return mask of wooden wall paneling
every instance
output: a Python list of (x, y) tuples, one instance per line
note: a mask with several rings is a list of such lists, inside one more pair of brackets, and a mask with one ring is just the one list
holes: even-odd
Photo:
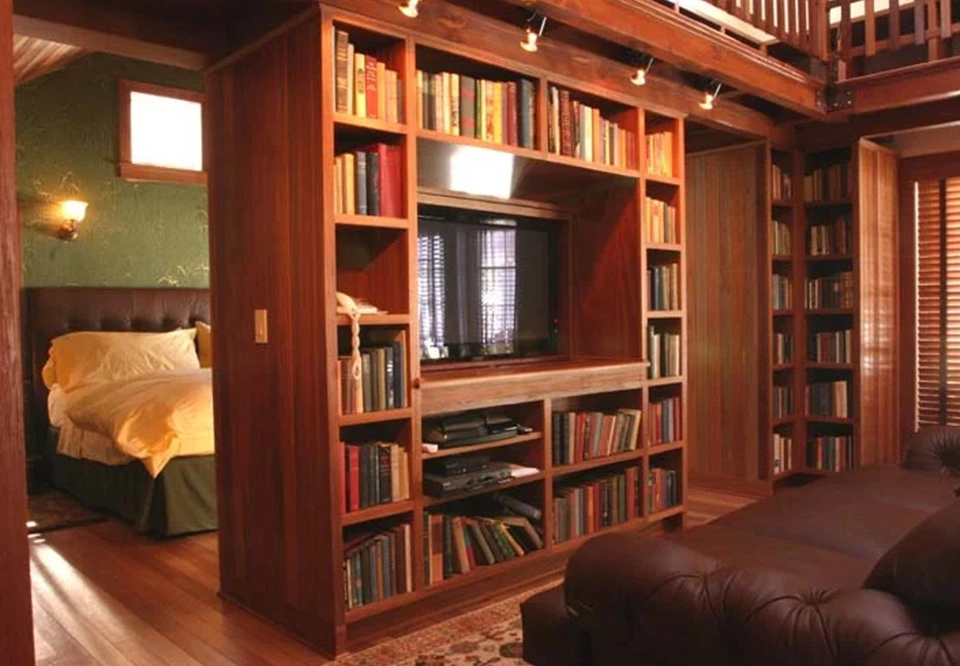
[(758, 280), (756, 292), (757, 306), (758, 401), (757, 437), (758, 451), (758, 477), (765, 480), (772, 475), (771, 424), (773, 418), (772, 401), (774, 381), (773, 360), (774, 331), (771, 308), (772, 290), (770, 274), (773, 268), (772, 205), (772, 148), (766, 144), (755, 148), (756, 162), (756, 171), (759, 189), (757, 200), (757, 250), (756, 255)]
[(895, 464), (899, 459), (899, 384), (898, 287), (899, 264), (898, 233), (899, 219), (897, 164), (896, 154), (871, 142), (861, 141), (858, 152), (858, 254), (860, 355), (859, 360), (859, 432), (862, 464)]
[(22, 276), (21, 265), (20, 221), (17, 215), (15, 153), (12, 11), (11, 0), (0, 0), (0, 478), (4, 479), (0, 485), (0, 569), (3, 573), (3, 591), (0, 595), (0, 663), (15, 665), (34, 663), (34, 651), (26, 521), (26, 472), (24, 426), (23, 380), (21, 366), (20, 288)]
[(688, 263), (698, 268), (688, 275), (690, 293), (697, 294), (689, 309), (688, 339), (689, 359), (689, 417), (688, 428), (692, 472), (709, 477), (729, 477), (750, 481), (759, 479), (757, 427), (760, 416), (758, 386), (759, 367), (758, 354), (760, 315), (754, 285), (770, 277), (760, 274), (756, 256), (761, 252), (757, 200), (759, 196), (755, 145), (690, 156), (687, 161)]
[[(690, 375), (689, 354), (690, 343), (689, 330), (689, 317), (686, 313), (689, 307), (690, 293), (688, 278), (688, 268), (690, 264), (689, 247), (689, 237), (687, 224), (686, 171), (685, 120), (679, 117), (675, 122), (675, 151), (674, 160), (680, 185), (678, 191), (677, 201), (681, 243), (680, 272), (680, 297), (684, 315), (681, 321), (681, 366), (684, 380), (681, 386), (681, 424), (682, 436), (686, 444), (679, 451), (681, 484), (680, 501), (682, 506), (686, 506), (689, 487), (689, 422)], [(682, 514), (678, 526), (682, 527), (687, 515)], [(696, 299), (702, 297), (698, 292)]]
[[(301, 24), (234, 63), (208, 73), (210, 161), (210, 227), (213, 276), (211, 291), (216, 326), (234, 333), (216, 338), (215, 402), (220, 517), (221, 589), (223, 595), (286, 627), (322, 651), (332, 654), (336, 650), (335, 620), (341, 563), (332, 558), (340, 538), (336, 523), (336, 483), (331, 483), (327, 415), (317, 406), (329, 403), (325, 351), (328, 347), (327, 309), (333, 301), (323, 271), (324, 242), (321, 192), (322, 170), (317, 151), (304, 148), (320, 144), (321, 63), (319, 22), (314, 20)], [(256, 308), (269, 310), (269, 343), (254, 343), (253, 316)]]

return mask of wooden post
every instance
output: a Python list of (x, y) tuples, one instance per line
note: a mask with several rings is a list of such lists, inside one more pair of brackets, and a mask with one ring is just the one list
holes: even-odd
[(4, 479), (0, 485), (0, 569), (3, 573), (3, 591), (0, 595), (0, 664), (34, 664), (32, 615), (26, 521), (26, 478), (21, 361), (20, 322), (21, 250), (15, 191), (15, 150), (12, 55), (12, 0), (0, 0), (0, 478)]

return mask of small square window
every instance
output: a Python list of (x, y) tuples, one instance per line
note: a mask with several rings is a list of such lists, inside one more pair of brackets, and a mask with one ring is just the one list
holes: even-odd
[(120, 81), (120, 176), (132, 180), (154, 180), (187, 183), (206, 184), (206, 175), (203, 170), (202, 123), (203, 93), (126, 81)]

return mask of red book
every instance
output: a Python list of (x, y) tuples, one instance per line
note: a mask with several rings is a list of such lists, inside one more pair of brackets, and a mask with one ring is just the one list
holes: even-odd
[(347, 502), (348, 510), (352, 512), (360, 509), (360, 447), (357, 445), (346, 445), (348, 468), (349, 473), (347, 478), (349, 491)]
[(380, 206), (381, 214), (386, 217), (394, 217), (398, 218), (403, 216), (402, 195), (403, 188), (402, 171), (402, 155), (401, 146), (378, 144), (384, 148), (380, 158), (380, 176), (381, 180), (380, 193)]
[(379, 113), (378, 104), (377, 69), (377, 59), (373, 56), (365, 55), (366, 103), (366, 117), (375, 119), (380, 117)]
[(340, 443), (342, 452), (341, 469), (341, 514), (346, 514), (348, 505), (347, 496), (348, 491), (347, 480), (348, 454), (347, 450), (343, 442)]
[(516, 82), (511, 81), (507, 83), (507, 100), (506, 104), (507, 110), (507, 123), (505, 125), (508, 145), (514, 146), (518, 146), (517, 86)]

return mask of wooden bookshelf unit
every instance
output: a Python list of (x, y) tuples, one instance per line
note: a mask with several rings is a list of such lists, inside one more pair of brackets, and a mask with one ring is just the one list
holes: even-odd
[[(558, 574), (576, 547), (603, 530), (682, 526), (686, 500), (687, 308), (683, 120), (622, 93), (553, 73), (547, 62), (501, 44), (485, 53), (418, 34), (415, 23), (386, 22), (364, 14), (366, 3), (343, 1), (309, 10), (266, 40), (211, 69), (207, 80), (213, 128), (244, 152), (211, 155), (211, 252), (220, 276), (244, 270), (244, 288), (215, 280), (212, 289), (217, 325), (245, 331), (256, 309), (269, 310), (269, 343), (242, 339), (218, 350), (216, 405), (218, 436), (222, 594), (332, 655)], [(540, 219), (556, 239), (556, 353), (530, 358), (439, 364), (420, 360), (419, 229), (423, 205)], [(481, 409), (501, 411), (531, 429), (509, 439), (424, 453), (424, 424), (434, 417)], [(535, 469), (505, 482), (439, 497), (429, 494), (424, 476), (435, 465), (467, 453)], [(505, 192), (478, 194), (458, 179), (457, 163), (475, 175), (511, 169)], [(336, 310), (336, 291), (378, 306), (383, 312), (360, 316), (359, 350), (354, 354), (352, 319)], [(473, 507), (496, 500), (523, 504), (510, 515), (476, 517)], [(440, 529), (467, 543), (458, 553), (436, 552)], [(467, 113), (451, 100), (462, 94), (491, 100)], [(362, 105), (354, 88), (362, 68), (366, 85)], [(615, 508), (601, 517), (598, 503)]]

